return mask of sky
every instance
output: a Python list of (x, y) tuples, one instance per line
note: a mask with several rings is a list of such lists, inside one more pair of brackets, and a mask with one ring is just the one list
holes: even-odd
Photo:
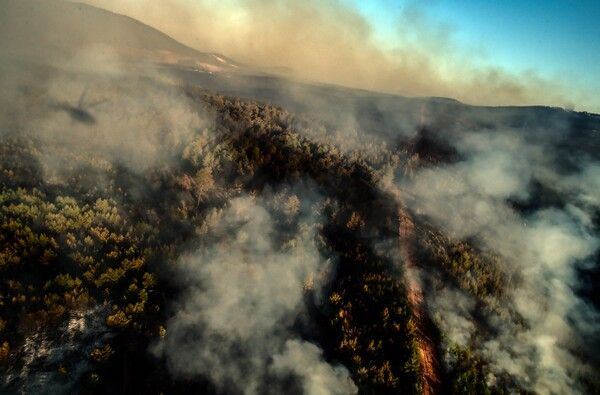
[(455, 98), (469, 104), (486, 105), (547, 105), (600, 113), (600, 4), (600, 0), (542, 1), (438, 0), (163, 0), (81, 0), (88, 3), (136, 18), (199, 50), (224, 54), (237, 61), (267, 69), (289, 70), (288, 76), (298, 79), (353, 87), (408, 96), (438, 96)]
[[(489, 62), (510, 70), (519, 72), (534, 69), (549, 78), (559, 76), (578, 79), (585, 84), (600, 85), (600, 0), (532, 0), (528, 1), (506, 0), (501, 1), (481, 0), (420, 1), (421, 10), (439, 23), (447, 24), (457, 40), (466, 45), (476, 46), (485, 51)], [(348, 5), (357, 9), (369, 19), (377, 38), (382, 44), (392, 47), (398, 38), (397, 33), (401, 13), (408, 8), (413, 7), (414, 3), (402, 0), (347, 0)]]

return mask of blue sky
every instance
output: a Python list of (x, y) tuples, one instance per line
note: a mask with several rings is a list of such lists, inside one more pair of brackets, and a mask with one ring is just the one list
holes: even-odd
[(536, 70), (543, 77), (572, 79), (574, 83), (600, 86), (600, 0), (545, 0), (528, 1), (504, 0), (500, 1), (482, 0), (442, 0), (426, 1), (386, 0), (344, 0), (369, 18), (377, 39), (386, 45), (393, 46), (394, 40), (398, 40), (397, 29), (401, 13), (408, 8), (418, 8), (430, 22), (449, 25), (452, 29), (454, 41), (461, 45), (478, 47), (484, 50), (486, 62), (513, 72)]

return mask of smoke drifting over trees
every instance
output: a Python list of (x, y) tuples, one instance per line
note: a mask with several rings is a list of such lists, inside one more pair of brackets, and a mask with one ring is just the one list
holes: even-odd
[[(567, 134), (558, 125), (555, 130), (545, 131), (545, 140), (527, 141), (537, 136), (534, 130), (524, 138), (512, 130), (494, 129), (491, 134), (467, 134), (452, 143), (465, 155), (465, 160), (445, 166), (425, 169), (416, 173), (413, 180), (401, 186), (410, 192), (413, 209), (430, 218), (457, 239), (477, 239), (485, 246), (500, 254), (502, 263), (501, 269), (508, 279), (505, 292), (500, 299), (491, 298), (483, 301), (491, 307), (485, 319), (495, 331), (487, 338), (478, 338), (480, 332), (474, 316), (481, 315), (481, 307), (473, 301), (463, 301), (465, 296), (453, 296), (449, 290), (439, 295), (432, 291), (432, 309), (442, 329), (453, 340), (465, 345), (474, 342), (497, 372), (506, 372), (520, 379), (525, 387), (542, 393), (551, 391), (568, 392), (576, 387), (577, 375), (593, 373), (594, 367), (587, 362), (595, 357), (585, 351), (584, 339), (598, 339), (598, 313), (588, 302), (578, 297), (578, 268), (594, 266), (599, 243), (593, 218), (598, 212), (598, 205), (590, 200), (585, 189), (595, 181), (586, 177), (592, 171), (585, 162), (581, 168), (566, 170), (560, 166), (562, 157), (556, 150), (553, 135)], [(533, 190), (535, 184), (564, 193), (569, 198), (547, 204), (535, 202), (541, 192)], [(581, 177), (574, 188), (565, 188), (562, 180)], [(528, 205), (527, 210), (518, 210), (519, 205)]]
[[(218, 240), (195, 254), (182, 258), (179, 269), (182, 282), (187, 284), (178, 313), (167, 323), (168, 341), (159, 344), (159, 352), (166, 354), (171, 370), (176, 374), (191, 375), (204, 374), (222, 389), (234, 388), (243, 393), (281, 392), (284, 388), (277, 388), (276, 383), (293, 374), (301, 380), (304, 392), (309, 394), (336, 393), (345, 394), (357, 391), (344, 367), (332, 367), (322, 360), (322, 351), (315, 344), (297, 339), (292, 330), (295, 321), (303, 316), (305, 291), (320, 286), (313, 276), (322, 277), (327, 264), (319, 254), (315, 242), (314, 218), (299, 219), (297, 234), (290, 234), (288, 239), (275, 229), (270, 214), (252, 198), (240, 197), (231, 201), (230, 207), (212, 218), (207, 230), (206, 238)], [(281, 248), (274, 245), (274, 239), (284, 238)], [(312, 213), (297, 212), (296, 216), (311, 216)]]
[[(48, 62), (13, 52), (0, 61), (0, 392), (179, 393), (190, 391), (213, 393), (419, 393), (436, 390), (452, 393), (593, 393), (598, 391), (599, 301), (594, 292), (599, 273), (600, 167), (599, 116), (543, 107), (471, 107), (449, 99), (416, 99), (290, 81), (255, 72), (218, 55), (193, 52), (138, 24), (123, 29), (149, 39), (139, 62), (113, 46), (69, 48), (69, 56)], [(69, 12), (85, 12), (91, 19), (115, 18), (84, 5), (60, 3)], [(428, 367), (440, 383), (426, 382)], [(178, 61), (166, 61), (163, 44)]]

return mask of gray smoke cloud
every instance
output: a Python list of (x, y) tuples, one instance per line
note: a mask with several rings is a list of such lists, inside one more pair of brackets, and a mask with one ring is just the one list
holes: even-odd
[(417, 96), (438, 96), (453, 97), (475, 104), (507, 105), (540, 103), (565, 106), (577, 105), (594, 111), (598, 105), (592, 90), (545, 77), (534, 70), (517, 72), (499, 67), (476, 45), (467, 45), (457, 40), (455, 28), (428, 16), (427, 7), (420, 2), (408, 1), (398, 15), (397, 30), (389, 36), (393, 46), (381, 45), (375, 36), (373, 22), (343, 1), (235, 0), (226, 2), (174, 0), (151, 2), (140, 0), (86, 0), (87, 3), (131, 16), (156, 27), (184, 43), (201, 50), (223, 53), (241, 62), (262, 66), (267, 71), (287, 70), (287, 74), (297, 78), (379, 91)]
[[(134, 68), (122, 63), (119, 57), (107, 50), (100, 51), (91, 48), (64, 61), (64, 67), (59, 69), (50, 68), (41, 72), (35, 68), (19, 70), (7, 64), (3, 69), (7, 78), (0, 81), (0, 85), (4, 88), (2, 96), (3, 107), (2, 122), (5, 130), (20, 130), (22, 135), (29, 135), (43, 142), (41, 156), (46, 176), (50, 178), (64, 171), (72, 163), (89, 157), (88, 153), (104, 157), (108, 162), (122, 164), (137, 173), (158, 165), (165, 166), (173, 162), (172, 153), (210, 124), (210, 118), (200, 107), (193, 108), (179, 87), (142, 63)], [(86, 119), (82, 120), (77, 111), (83, 112)]]
[[(564, 175), (557, 162), (560, 158), (555, 141), (564, 131), (558, 124), (556, 130), (543, 132), (534, 130), (520, 131), (496, 129), (489, 133), (466, 133), (453, 137), (452, 143), (465, 159), (455, 163), (421, 169), (410, 179), (404, 179), (397, 184), (403, 193), (410, 196), (409, 205), (417, 213), (429, 218), (456, 240), (474, 238), (503, 256), (501, 270), (512, 279), (506, 286), (505, 299), (487, 301), (497, 307), (496, 312), (487, 314), (486, 320), (497, 333), (491, 336), (481, 335), (474, 313), (475, 300), (448, 285), (444, 290), (427, 294), (432, 313), (437, 323), (452, 342), (462, 345), (477, 344), (477, 350), (492, 366), (494, 373), (509, 373), (525, 388), (540, 393), (584, 393), (579, 377), (595, 371), (585, 344), (598, 338), (599, 317), (597, 312), (576, 295), (578, 283), (576, 267), (591, 261), (600, 244), (592, 219), (594, 211), (598, 209), (597, 188), (597, 164), (582, 163), (581, 168)], [(509, 201), (526, 201), (534, 196), (531, 186), (534, 181), (563, 192), (569, 198), (563, 205), (539, 206), (527, 211), (518, 211)], [(506, 312), (512, 308), (523, 320), (519, 323)]]
[[(211, 218), (204, 240), (210, 240), (195, 253), (181, 259), (175, 273), (184, 284), (184, 292), (176, 307), (176, 314), (168, 321), (166, 338), (155, 346), (155, 353), (166, 356), (171, 372), (188, 377), (206, 376), (219, 388), (235, 389), (241, 393), (250, 394), (279, 391), (276, 386), (284, 379), (298, 378), (305, 394), (349, 394), (357, 391), (345, 367), (329, 365), (323, 358), (321, 349), (316, 345), (298, 338), (292, 331), (293, 324), (302, 317), (306, 292), (309, 287), (319, 287), (319, 272), (327, 271), (329, 263), (320, 256), (314, 241), (315, 235), (314, 220), (303, 218), (297, 233), (280, 245), (276, 244), (273, 218), (260, 201), (250, 196), (232, 199), (230, 206)], [(294, 215), (303, 216), (307, 213), (299, 212)]]

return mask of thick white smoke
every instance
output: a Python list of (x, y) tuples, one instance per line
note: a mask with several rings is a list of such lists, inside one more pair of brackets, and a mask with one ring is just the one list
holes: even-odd
[[(599, 317), (584, 301), (576, 296), (578, 281), (576, 274), (577, 265), (591, 259), (600, 245), (591, 220), (592, 211), (598, 208), (597, 192), (592, 191), (597, 165), (584, 165), (582, 170), (563, 177), (555, 162), (559, 154), (551, 142), (533, 142), (525, 135), (509, 130), (497, 129), (492, 133), (466, 134), (452, 143), (465, 159), (453, 164), (422, 169), (411, 180), (400, 182), (400, 188), (411, 196), (410, 204), (414, 211), (427, 216), (456, 239), (475, 238), (504, 257), (502, 269), (513, 279), (507, 286), (506, 300), (498, 302), (515, 311), (523, 320), (518, 323), (502, 314), (486, 317), (498, 334), (481, 339), (474, 313), (475, 303), (467, 296), (450, 288), (428, 294), (433, 316), (451, 341), (464, 345), (471, 343), (479, 344), (478, 351), (490, 362), (495, 373), (510, 373), (525, 388), (541, 393), (570, 393), (583, 390), (577, 376), (592, 372), (582, 348), (584, 339), (597, 333)], [(562, 205), (534, 207), (527, 211), (517, 211), (509, 201), (527, 201), (534, 193), (530, 187), (534, 181), (569, 194), (569, 200)]]
[(275, 241), (276, 236), (271, 215), (255, 198), (241, 197), (231, 201), (230, 206), (213, 219), (205, 238), (212, 241), (193, 254), (181, 259), (175, 272), (184, 284), (184, 292), (177, 306), (175, 315), (168, 322), (166, 339), (155, 347), (155, 352), (167, 358), (169, 368), (174, 374), (191, 377), (206, 376), (218, 387), (233, 389), (248, 394), (275, 392), (277, 383), (290, 378), (299, 379), (306, 394), (340, 394), (355, 393), (356, 389), (346, 369), (340, 366), (331, 366), (323, 359), (322, 352), (318, 346), (300, 339), (293, 334), (292, 327), (304, 312), (304, 299), (309, 281), (315, 273), (326, 269), (328, 263), (319, 255), (314, 240), (314, 221), (303, 219), (297, 234), (279, 246)]

